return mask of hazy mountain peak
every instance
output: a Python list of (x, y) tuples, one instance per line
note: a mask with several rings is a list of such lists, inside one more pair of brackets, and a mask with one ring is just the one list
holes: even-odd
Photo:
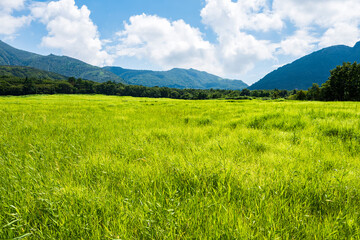
[(130, 84), (148, 86), (150, 87), (157, 86), (179, 88), (209, 89), (211, 88), (218, 89), (243, 89), (249, 86), (243, 82), (239, 80), (233, 80), (223, 79), (217, 76), (204, 72), (193, 69), (188, 69), (174, 68), (168, 71), (157, 71), (135, 70), (126, 69), (118, 67), (105, 67), (105, 69), (114, 73), (124, 79), (124, 81)]

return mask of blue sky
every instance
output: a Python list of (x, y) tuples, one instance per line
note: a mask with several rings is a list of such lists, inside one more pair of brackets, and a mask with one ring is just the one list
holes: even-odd
[(70, 56), (98, 66), (112, 65), (136, 69), (168, 70), (175, 67), (200, 69), (227, 78), (240, 79), (250, 84), (258, 80), (271, 71), (302, 56), (325, 47), (340, 44), (352, 46), (360, 39), (360, 0), (183, 0), (100, 0), (55, 0), (51, 1), (27, 0), (0, 0), (0, 39), (18, 48), (46, 55), (51, 53)]

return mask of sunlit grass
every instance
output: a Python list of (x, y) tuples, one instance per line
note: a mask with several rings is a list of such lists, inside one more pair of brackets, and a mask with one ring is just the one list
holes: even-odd
[(252, 101), (191, 101), (121, 97), (74, 95), (2, 97), (0, 103), (0, 239), (26, 238), (33, 239), (339, 239), (360, 239), (360, 157), (360, 103), (352, 102), (343, 103)]

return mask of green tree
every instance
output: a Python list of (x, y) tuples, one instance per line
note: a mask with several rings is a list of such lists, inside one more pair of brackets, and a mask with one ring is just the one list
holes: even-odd
[(347, 79), (345, 80), (344, 95), (344, 100), (354, 101), (358, 101), (360, 98), (360, 64), (357, 64), (357, 62), (354, 62), (350, 67), (347, 75)]
[(201, 100), (208, 99), (209, 97), (206, 91), (202, 91), (202, 89), (200, 92), (199, 90), (195, 96), (195, 99)]
[(280, 91), (278, 89), (274, 89), (271, 94), (271, 98), (273, 99), (277, 99), (280, 98)]
[(332, 90), (330, 84), (330, 82), (328, 81), (323, 84), (322, 85), (320, 89), (320, 100), (325, 101), (329, 101), (333, 100), (333, 95)]
[(70, 94), (73, 93), (73, 87), (69, 82), (65, 82), (65, 81), (63, 82), (59, 82), (56, 86), (55, 91), (56, 89), (56, 93), (66, 94)]
[(330, 71), (331, 75), (329, 79), (330, 86), (333, 94), (333, 100), (343, 101), (344, 100), (345, 92), (345, 83), (348, 79), (351, 65), (350, 63), (343, 63), (343, 65), (342, 66), (338, 66), (333, 70)]
[(26, 77), (24, 81), (23, 90), (23, 94), (35, 94), (36, 92), (36, 87), (34, 82), (32, 78), (30, 78)]
[(72, 86), (74, 86), (76, 82), (76, 78), (74, 77), (70, 77), (69, 76), (68, 81)]
[(321, 94), (324, 100), (347, 101), (360, 101), (360, 65), (355, 62), (352, 64), (346, 61), (342, 66), (338, 66), (334, 69), (330, 71), (331, 75), (326, 83), (322, 85)]
[(297, 92), (296, 96), (296, 100), (306, 100), (307, 95), (305, 91), (301, 90)]
[(243, 88), (240, 94), (242, 96), (250, 96), (251, 95), (251, 91), (249, 89), (245, 88), (244, 90)]
[(320, 88), (318, 84), (317, 83), (313, 83), (312, 87), (308, 89), (307, 95), (307, 99), (310, 100), (320, 100)]

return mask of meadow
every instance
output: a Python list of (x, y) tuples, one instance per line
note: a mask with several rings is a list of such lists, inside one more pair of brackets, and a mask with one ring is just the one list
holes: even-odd
[(248, 101), (209, 100), (200, 101), (138, 98), (95, 95), (36, 95), (24, 97), (0, 97), (0, 239), (360, 239), (360, 102)]

